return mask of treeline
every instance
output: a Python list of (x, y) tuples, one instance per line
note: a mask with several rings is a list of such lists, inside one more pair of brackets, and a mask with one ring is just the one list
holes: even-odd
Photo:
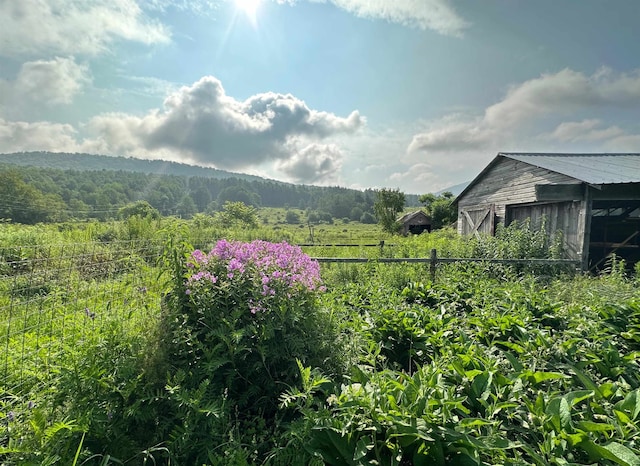
[(33, 152), (20, 152), (16, 153), (0, 154), (0, 164), (6, 164), (65, 170), (92, 171), (109, 170), (114, 171), (121, 170), (129, 172), (134, 172), (156, 174), (170, 174), (178, 176), (199, 176), (218, 179), (233, 178), (248, 180), (264, 180), (257, 176), (230, 172), (223, 170), (162, 160), (151, 160), (128, 157), (121, 157), (79, 153)]
[[(208, 177), (164, 175), (116, 170), (82, 171), (45, 168), (4, 164), (0, 166), (0, 218), (6, 221), (30, 224), (36, 223), (91, 219), (106, 220), (116, 218), (121, 208), (133, 202), (144, 200), (165, 216), (173, 215), (188, 218), (199, 212), (214, 212), (220, 210), (226, 201), (236, 202), (240, 201), (253, 207), (287, 207), (306, 210), (313, 213), (318, 220), (330, 220), (334, 218), (348, 218), (355, 221), (374, 221), (373, 210), (376, 194), (374, 190), (361, 191), (338, 187), (324, 187), (297, 185), (265, 180), (251, 180), (232, 178), (217, 179)], [(410, 202), (418, 203), (412, 197)]]

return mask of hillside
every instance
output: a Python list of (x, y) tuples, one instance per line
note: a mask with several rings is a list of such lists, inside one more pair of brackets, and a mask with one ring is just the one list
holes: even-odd
[(77, 153), (29, 152), (0, 154), (0, 163), (64, 170), (89, 171), (112, 170), (150, 174), (183, 176), (190, 177), (194, 176), (217, 179), (235, 178), (250, 181), (274, 181), (252, 175), (230, 172), (218, 169), (160, 160), (148, 160), (124, 157)]
[[(376, 194), (374, 190), (357, 190), (335, 186), (329, 187), (293, 184), (214, 169), (158, 160), (146, 160), (85, 154), (73, 154), (39, 152), (0, 154), (0, 218), (20, 223), (31, 223), (85, 219), (107, 219), (116, 217), (123, 206), (143, 199), (163, 215), (176, 215), (186, 218), (200, 212), (218, 211), (227, 201), (240, 201), (256, 207), (280, 207), (301, 209), (329, 222), (332, 218), (371, 222)], [(419, 205), (417, 194), (407, 194), (405, 206), (411, 208)]]

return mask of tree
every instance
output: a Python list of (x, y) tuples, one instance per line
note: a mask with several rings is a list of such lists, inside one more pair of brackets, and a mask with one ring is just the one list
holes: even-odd
[(288, 210), (286, 213), (285, 218), (286, 223), (291, 224), (299, 224), (301, 220), (300, 216), (297, 212), (292, 210)]
[(41, 191), (25, 182), (21, 177), (18, 171), (14, 170), (8, 170), (0, 172), (0, 219), (9, 220), (16, 223), (31, 224), (56, 220), (54, 217), (62, 212), (67, 207), (59, 196), (53, 194), (49, 195), (44, 195)]
[(130, 203), (119, 209), (118, 216), (122, 219), (126, 219), (135, 215), (144, 218), (149, 217), (153, 219), (157, 219), (160, 218), (160, 212), (156, 209), (151, 206), (147, 201), (142, 200)]
[(431, 218), (433, 229), (439, 229), (447, 226), (453, 223), (457, 218), (457, 210), (455, 204), (453, 203), (454, 197), (452, 193), (448, 191), (437, 196), (431, 193), (426, 194), (419, 196), (419, 201), (425, 206), (427, 213)]
[(182, 218), (189, 219), (197, 212), (197, 207), (192, 197), (188, 194), (184, 194), (180, 201), (176, 207), (176, 214)]
[(364, 224), (374, 224), (376, 223), (376, 219), (374, 215), (372, 213), (368, 212), (364, 212), (360, 218), (360, 222)]
[(383, 231), (393, 234), (399, 233), (401, 226), (397, 220), (398, 214), (404, 209), (405, 201), (405, 194), (396, 189), (381, 189), (376, 192), (376, 200), (374, 204), (374, 211), (379, 223), (382, 227)]
[(239, 184), (235, 184), (224, 188), (219, 194), (217, 198), (218, 203), (222, 205), (227, 202), (241, 202), (247, 205), (256, 206), (260, 205), (260, 196), (256, 193)]
[(229, 226), (244, 226), (254, 228), (258, 226), (258, 219), (256, 209), (239, 201), (233, 202), (228, 201), (224, 203), (222, 212), (219, 213), (219, 219), (225, 224)]

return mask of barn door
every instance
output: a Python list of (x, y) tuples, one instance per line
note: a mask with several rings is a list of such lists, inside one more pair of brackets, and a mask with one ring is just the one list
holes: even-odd
[(461, 209), (461, 214), (460, 221), (462, 222), (461, 229), (461, 233), (467, 235), (473, 234), (479, 238), (481, 232), (482, 233), (493, 235), (495, 224), (495, 205), (491, 203), (491, 205), (480, 208)]

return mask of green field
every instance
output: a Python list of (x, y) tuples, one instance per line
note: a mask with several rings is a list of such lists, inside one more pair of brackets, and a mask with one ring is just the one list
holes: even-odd
[[(283, 223), (284, 212), (268, 211), (257, 228), (224, 228), (202, 220), (132, 218), (122, 222), (19, 226), (0, 223), (0, 465), (69, 465), (165, 464), (182, 465), (304, 464), (357, 465), (640, 465), (640, 276), (613, 259), (604, 274), (586, 277), (570, 267), (510, 265), (475, 262), (441, 265), (433, 282), (426, 264), (383, 264), (376, 258), (426, 258), (434, 247), (440, 257), (561, 258), (563, 252), (539, 231), (503, 230), (496, 238), (464, 239), (447, 230), (407, 238), (386, 236), (378, 227), (351, 222), (309, 226)], [(301, 247), (311, 257), (370, 257), (365, 264), (323, 264), (319, 271), (324, 286), (306, 288), (272, 279), (289, 273), (304, 256), (289, 249), (248, 262), (243, 252), (194, 264), (187, 259), (195, 244), (206, 253), (221, 239), (308, 245), (312, 237), (316, 246)], [(299, 272), (291, 272), (297, 281), (313, 274), (313, 264)]]

